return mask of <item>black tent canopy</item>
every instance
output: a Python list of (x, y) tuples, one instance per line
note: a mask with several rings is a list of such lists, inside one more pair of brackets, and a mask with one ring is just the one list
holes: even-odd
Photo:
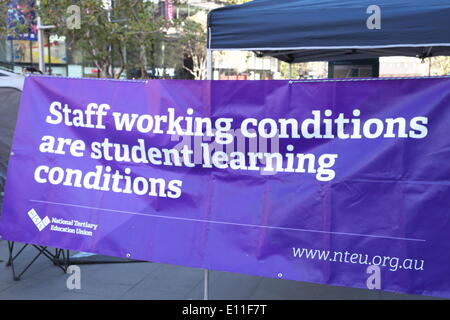
[(375, 2), (371, 0), (254, 0), (244, 4), (220, 8), (210, 11), (208, 18), (208, 50), (239, 50), (254, 51), (263, 56), (271, 56), (290, 63), (313, 61), (346, 60), (374, 58), (382, 56), (411, 56), (421, 58), (444, 55), (450, 55), (450, 0), (379, 0)]

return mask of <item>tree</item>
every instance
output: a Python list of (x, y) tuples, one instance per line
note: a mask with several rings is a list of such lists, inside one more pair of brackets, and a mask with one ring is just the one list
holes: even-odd
[(141, 78), (147, 77), (147, 69), (148, 65), (147, 52), (149, 48), (154, 47), (155, 43), (163, 38), (164, 32), (164, 20), (158, 16), (157, 9), (158, 8), (151, 3), (140, 0), (129, 0), (129, 7), (121, 13), (124, 13), (124, 18), (129, 17), (127, 21), (127, 34), (130, 47), (139, 47), (139, 54), (138, 65), (140, 72)]
[[(74, 5), (73, 0), (41, 0), (41, 5), (38, 11), (45, 24), (56, 26), (52, 31), (60, 35), (64, 35), (71, 39), (76, 46), (81, 49), (99, 70), (102, 77), (111, 78), (119, 78), (129, 64), (126, 58), (126, 48), (140, 48), (140, 63), (141, 77), (146, 77), (146, 51), (151, 44), (162, 32), (162, 22), (157, 13), (157, 8), (151, 1), (133, 0), (117, 0), (108, 2), (103, 0), (86, 0), (75, 2), (80, 9), (81, 21), (78, 29), (68, 29), (68, 21), (73, 18), (72, 13), (68, 8)], [(118, 62), (119, 67), (117, 72), (112, 68), (113, 62), (113, 56)]]
[(184, 69), (188, 71), (196, 80), (205, 80), (207, 77), (207, 52), (206, 45), (207, 47), (206, 24), (206, 13), (199, 11), (196, 15), (189, 17), (179, 24), (179, 31), (181, 35), (181, 41), (185, 56), (192, 61), (192, 67), (184, 65)]
[[(207, 35), (206, 30), (207, 14), (203, 11), (198, 11), (196, 14), (187, 18), (176, 22), (176, 26), (180, 35), (180, 39), (186, 58), (192, 61), (192, 66), (184, 65), (184, 69), (188, 71), (196, 80), (203, 80), (207, 78)], [(251, 0), (223, 0), (222, 3), (226, 5), (241, 4)]]
[(431, 70), (430, 71), (430, 75), (450, 75), (450, 57), (444, 56), (440, 56), (438, 57), (434, 57), (428, 58), (432, 60), (430, 60), (430, 66)]
[(7, 14), (8, 6), (4, 5), (0, 5), (0, 36), (2, 40), (7, 34)]

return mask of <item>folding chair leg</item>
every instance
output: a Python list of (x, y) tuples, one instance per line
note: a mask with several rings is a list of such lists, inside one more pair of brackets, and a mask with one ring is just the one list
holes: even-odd
[(14, 281), (18, 281), (22, 276), (41, 255), (43, 255), (48, 259), (53, 262), (53, 264), (60, 268), (66, 274), (69, 264), (69, 250), (59, 249), (55, 249), (55, 254), (49, 251), (46, 246), (31, 245), (37, 250), (38, 250), (38, 254), (30, 261), (19, 275), (17, 275), (14, 262), (29, 244), (24, 244), (22, 248), (15, 254), (14, 253), (15, 242), (11, 241), (8, 241), (8, 260), (6, 265), (11, 267)]
[(15, 274), (14, 268), (12, 268), (13, 270), (13, 277), (15, 281), (16, 281), (20, 280), (21, 276), (26, 272), (37, 259), (37, 258), (43, 254), (44, 250), (46, 250), (46, 247), (41, 247), (43, 248), (39, 249), (38, 248), (39, 252), (25, 268), (17, 277)]

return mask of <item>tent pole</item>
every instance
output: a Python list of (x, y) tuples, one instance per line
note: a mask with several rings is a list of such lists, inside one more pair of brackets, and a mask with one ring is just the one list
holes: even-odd
[(208, 49), (207, 54), (207, 80), (213, 80), (213, 64), (212, 66), (213, 60), (213, 51), (210, 49)]
[(289, 80), (292, 80), (292, 65), (293, 64), (289, 63)]
[(208, 269), (204, 269), (204, 295), (203, 300), (209, 300), (209, 271)]
[[(208, 48), (207, 53), (207, 80), (213, 80), (213, 53), (212, 49)], [(208, 269), (204, 269), (203, 275), (204, 291), (203, 300), (209, 300), (209, 271)]]

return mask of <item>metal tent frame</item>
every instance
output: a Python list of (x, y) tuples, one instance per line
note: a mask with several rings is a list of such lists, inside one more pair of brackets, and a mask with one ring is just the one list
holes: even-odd
[[(435, 56), (450, 56), (450, 39), (446, 31), (450, 26), (450, 3), (445, 0), (432, 0), (425, 2), (418, 0), (380, 0), (377, 7), (369, 0), (358, 0), (342, 3), (320, 0), (253, 0), (244, 4), (228, 6), (212, 10), (208, 15), (207, 62), (207, 80), (213, 80), (213, 51), (253, 51), (258, 57), (269, 56), (289, 63), (289, 79), (292, 79), (292, 64), (301, 62), (364, 59), (385, 56), (410, 56), (422, 59)], [(376, 25), (373, 29), (369, 25), (369, 14), (381, 14), (376, 18), (384, 19), (381, 13), (386, 16), (386, 28), (382, 31)], [(204, 268), (204, 299), (208, 299), (209, 279), (209, 272)], [(422, 18), (424, 33), (419, 33), (416, 26)], [(324, 14), (328, 9), (334, 9), (336, 16)], [(361, 15), (361, 19), (355, 19), (355, 14)], [(275, 28), (276, 32), (269, 33), (270, 28)], [(220, 32), (215, 33), (215, 28), (219, 28)], [(324, 22), (324, 29), (320, 26)]]

